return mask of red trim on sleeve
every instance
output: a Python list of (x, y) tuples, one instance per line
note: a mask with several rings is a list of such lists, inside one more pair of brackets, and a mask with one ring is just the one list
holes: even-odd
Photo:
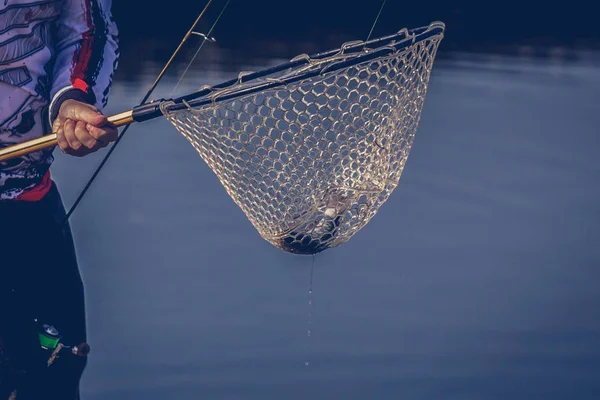
[(88, 92), (88, 88), (89, 88), (86, 82), (79, 78), (75, 78), (72, 84), (73, 87), (82, 91), (87, 94)]
[(89, 0), (84, 0), (85, 12), (85, 16), (86, 24), (88, 29), (82, 33), (82, 41), (80, 46), (73, 55), (72, 66), (71, 83), (75, 88), (78, 80), (83, 82), (86, 77), (86, 71), (90, 60), (92, 56), (93, 42), (94, 44), (93, 30), (94, 26), (92, 21), (91, 12), (91, 5)]
[(25, 191), (13, 200), (28, 201), (38, 201), (42, 199), (46, 195), (50, 189), (52, 185), (50, 171), (48, 171), (43, 177), (40, 183), (34, 187)]

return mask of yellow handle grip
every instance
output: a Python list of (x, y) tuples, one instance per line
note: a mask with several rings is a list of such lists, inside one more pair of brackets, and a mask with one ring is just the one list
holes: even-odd
[[(33, 152), (49, 148), (57, 145), (57, 135), (53, 133), (38, 138), (1, 149), (0, 150), (0, 162), (12, 159)], [(132, 116), (133, 109), (107, 117), (108, 121), (117, 127), (127, 125), (135, 122)]]

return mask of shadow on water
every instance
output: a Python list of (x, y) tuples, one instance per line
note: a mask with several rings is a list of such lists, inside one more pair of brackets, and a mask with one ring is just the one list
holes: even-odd
[[(371, 223), (346, 244), (316, 256), (314, 305), (311, 309), (310, 367), (306, 369), (307, 285), (312, 258), (284, 253), (263, 241), (189, 143), (163, 119), (133, 127), (72, 219), (87, 295), (90, 341), (93, 349), (82, 389), (87, 399), (301, 399), (367, 399), (493, 399), (597, 399), (600, 395), (600, 295), (596, 287), (600, 277), (600, 175), (597, 95), (600, 89), (600, 71), (596, 54), (576, 61), (463, 55), (443, 58), (435, 66), (416, 140), (398, 188)], [(72, 202), (102, 154), (79, 160), (59, 155), (53, 170), (68, 205)], [(107, 112), (117, 112), (135, 105), (157, 68), (149, 66), (136, 82), (117, 79)], [(270, 62), (221, 70), (219, 63), (200, 68), (181, 86), (181, 92), (230, 78), (245, 69), (258, 69)], [(163, 84), (157, 97), (164, 97), (173, 86), (173, 78)]]

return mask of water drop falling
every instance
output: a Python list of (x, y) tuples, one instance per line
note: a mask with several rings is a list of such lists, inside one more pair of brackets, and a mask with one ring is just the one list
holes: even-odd
[(311, 345), (310, 338), (312, 333), (311, 329), (312, 319), (312, 313), (311, 309), (312, 305), (312, 299), (313, 277), (315, 261), (315, 256), (313, 253), (310, 275), (309, 289), (308, 310), (308, 317), (307, 326), (308, 324), (307, 333), (307, 359), (305, 362), (305, 366), (308, 367), (310, 363), (308, 356), (310, 355)]

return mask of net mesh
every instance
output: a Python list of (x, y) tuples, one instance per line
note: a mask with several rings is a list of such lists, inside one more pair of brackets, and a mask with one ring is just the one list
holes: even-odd
[[(185, 109), (171, 110), (167, 102), (162, 108), (165, 117), (186, 137), (217, 176), (229, 195), (242, 210), (263, 238), (282, 250), (300, 254), (313, 254), (346, 242), (371, 219), (397, 186), (411, 148), (421, 113), (432, 67), (442, 32), (417, 41), (414, 34), (407, 31), (404, 40), (411, 43), (395, 48), (393, 41), (378, 49), (366, 46), (360, 51), (345, 55), (343, 50), (325, 58), (315, 59), (305, 56), (306, 65), (287, 69), (275, 76), (267, 76), (212, 91), (201, 105), (186, 104)], [(264, 90), (247, 90), (258, 85), (266, 86)]]

